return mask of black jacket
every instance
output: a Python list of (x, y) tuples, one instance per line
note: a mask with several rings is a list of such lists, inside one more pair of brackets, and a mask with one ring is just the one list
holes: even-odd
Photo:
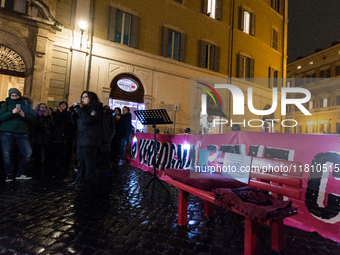
[(35, 125), (34, 130), (35, 143), (38, 144), (49, 144), (51, 141), (51, 132), (53, 125), (53, 121), (51, 116), (49, 115), (45, 116), (37, 116)]
[(102, 147), (102, 107), (98, 105), (90, 106), (86, 105), (81, 108), (80, 106), (76, 106), (74, 110), (73, 119), (77, 124), (77, 147)]
[(120, 138), (129, 138), (129, 135), (130, 137), (132, 127), (131, 122), (131, 114), (129, 111), (128, 113), (120, 115), (121, 118), (120, 119), (117, 124), (116, 128), (117, 132), (117, 136)]
[(103, 116), (102, 123), (103, 137), (103, 144), (109, 144), (115, 132), (115, 119), (113, 115), (112, 116), (112, 111), (108, 110), (107, 109)]
[(52, 142), (55, 143), (71, 143), (73, 138), (73, 127), (71, 119), (71, 113), (68, 111), (61, 112), (58, 110), (54, 112), (53, 113), (52, 117), (53, 115), (54, 127), (52, 133)]

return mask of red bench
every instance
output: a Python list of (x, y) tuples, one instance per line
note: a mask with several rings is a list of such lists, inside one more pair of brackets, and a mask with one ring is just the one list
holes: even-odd
[[(281, 172), (250, 172), (249, 186), (252, 186), (270, 192), (272, 196), (273, 196), (282, 200), (284, 196), (289, 198), (300, 199), (302, 182), (301, 177), (302, 173), (299, 172), (301, 163), (297, 162), (281, 160), (262, 158), (252, 157), (251, 166), (256, 167), (261, 171), (266, 165), (268, 170), (270, 166), (274, 167), (276, 166), (282, 169), (289, 170), (288, 172), (279, 171)], [(188, 195), (192, 194), (203, 199), (204, 201), (204, 216), (209, 217), (213, 216), (213, 205), (216, 204), (214, 193), (210, 191), (206, 191), (192, 187), (175, 180), (168, 178), (167, 183), (171, 184), (179, 189), (178, 216), (178, 225), (182, 226), (187, 225)], [(230, 205), (227, 209), (245, 216), (245, 224), (244, 255), (257, 254), (257, 236), (258, 221), (246, 216), (238, 210), (231, 206)], [(284, 230), (283, 219), (276, 222), (270, 221), (265, 222), (265, 224), (271, 226), (272, 238), (272, 249), (277, 252), (280, 252), (284, 247)], [(290, 216), (297, 214), (295, 210)]]

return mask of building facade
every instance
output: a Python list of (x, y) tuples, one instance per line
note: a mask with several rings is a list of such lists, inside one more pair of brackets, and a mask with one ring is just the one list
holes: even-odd
[[(245, 80), (241, 88), (246, 94), (248, 86), (254, 86), (254, 106), (258, 109), (266, 109), (271, 103), (271, 87), (283, 86), (275, 83), (276, 78), (285, 78), (287, 53), (287, 0), (207, 0), (201, 1), (179, 0), (57, 0), (32, 1), (18, 0), (1, 0), (0, 17), (0, 43), (2, 55), (7, 55), (9, 60), (4, 60), (0, 67), (1, 98), (5, 99), (8, 88), (15, 86), (19, 88), (36, 103), (44, 102), (54, 108), (62, 99), (72, 103), (79, 100), (82, 91), (89, 90), (96, 92), (103, 103), (113, 106), (129, 105), (132, 109), (167, 109), (174, 124), (161, 126), (161, 132), (181, 133), (190, 126), (190, 78), (225, 78), (237, 77)], [(272, 78), (265, 84), (254, 85), (254, 78), (268, 78)], [(280, 132), (280, 127), (274, 130)], [(228, 113), (232, 109), (225, 109)]]
[(309, 116), (306, 116), (298, 109), (294, 107), (290, 107), (288, 113), (287, 118), (294, 118), (298, 123), (297, 127), (286, 130), (287, 132), (302, 133), (338, 133), (340, 126), (340, 88), (339, 84), (340, 70), (340, 44), (335, 42), (332, 46), (324, 50), (320, 50), (313, 54), (288, 64), (287, 70), (288, 86), (305, 88), (309, 90), (311, 94), (311, 100), (305, 104), (305, 108), (313, 115)]

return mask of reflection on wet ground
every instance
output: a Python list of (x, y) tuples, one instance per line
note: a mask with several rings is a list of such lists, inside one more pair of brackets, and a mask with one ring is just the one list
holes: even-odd
[[(44, 176), (25, 181), (18, 181), (0, 186), (0, 254), (127, 254), (131, 255), (148, 254), (152, 255), (161, 254), (202, 254), (243, 254), (243, 234), (244, 226), (243, 217), (215, 206), (215, 216), (208, 220), (203, 215), (203, 202), (194, 196), (190, 196), (189, 207), (189, 225), (182, 227), (177, 226), (177, 189), (164, 183), (170, 192), (171, 196), (156, 182), (151, 184), (144, 194), (142, 192), (152, 177), (151, 174), (131, 166), (127, 165), (116, 169), (113, 179), (111, 196), (97, 197), (86, 191), (78, 190), (68, 187), (71, 178), (60, 179)], [(286, 226), (285, 237), (286, 248), (279, 254), (340, 254), (340, 244), (324, 238), (316, 233), (309, 233)], [(270, 231), (268, 227), (260, 227), (259, 254), (277, 254), (271, 251)]]

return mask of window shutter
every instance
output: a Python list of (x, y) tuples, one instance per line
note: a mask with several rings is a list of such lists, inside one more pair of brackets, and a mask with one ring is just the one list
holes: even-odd
[(249, 71), (250, 69), (250, 74), (249, 75), (250, 81), (252, 81), (254, 77), (254, 59), (250, 59), (249, 64), (250, 64)]
[(244, 27), (244, 10), (240, 5), (239, 10), (239, 18), (238, 23), (239, 29), (243, 31)]
[(208, 4), (208, 0), (202, 0), (202, 12), (203, 14), (207, 14)]
[(179, 61), (184, 62), (185, 62), (186, 54), (186, 36), (185, 34), (181, 34), (180, 37), (180, 48), (179, 57)]
[(200, 48), (199, 63), (199, 67), (205, 68), (206, 67), (205, 63), (206, 59), (206, 46), (207, 44), (203, 41), (201, 39), (200, 44)]
[(237, 67), (238, 65), (237, 72), (237, 77), (240, 78), (244, 78), (243, 75), (244, 70), (243, 69), (243, 56), (242, 58), (241, 54), (237, 54)]
[(131, 24), (130, 39), (129, 46), (133, 48), (138, 48), (139, 29), (139, 17), (134, 15), (131, 15)]
[(117, 14), (117, 9), (113, 7), (110, 7), (109, 10), (108, 31), (108, 40), (113, 41), (115, 41), (115, 33)]
[(251, 17), (250, 32), (251, 35), (255, 35), (255, 27), (256, 15), (252, 13), (250, 13)]
[(214, 46), (215, 55), (214, 58), (214, 71), (219, 72), (220, 60), (220, 47), (218, 46)]
[(270, 66), (268, 69), (268, 88), (271, 88), (271, 73), (272, 69)]
[(216, 15), (216, 19), (218, 20), (222, 20), (222, 0), (216, 0), (216, 12), (215, 10)]
[(163, 27), (162, 38), (161, 52), (161, 56), (167, 57), (168, 40), (169, 34), (169, 29), (165, 27)]

